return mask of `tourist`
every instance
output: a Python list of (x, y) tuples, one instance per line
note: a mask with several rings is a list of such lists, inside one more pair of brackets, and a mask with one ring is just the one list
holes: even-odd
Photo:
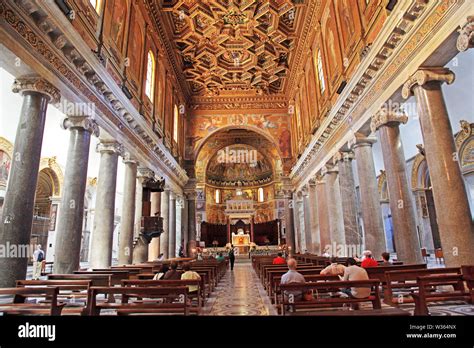
[[(187, 262), (182, 265), (183, 272), (184, 272), (181, 276), (181, 280), (201, 280), (201, 279), (200, 275), (196, 272), (195, 271), (191, 271), (191, 264)], [(188, 285), (188, 286), (189, 293), (193, 293), (198, 291), (198, 286), (194, 285)]]
[[(287, 262), (288, 269), (290, 270), (281, 276), (281, 284), (301, 283), (305, 283), (305, 279), (303, 275), (296, 271), (297, 267), (297, 262), (294, 258), (290, 258)], [(287, 291), (284, 295), (286, 299), (287, 298), (292, 295), (294, 299), (302, 299), (302, 291)]]
[(157, 259), (157, 261), (163, 261), (164, 259), (164, 254), (162, 253), (160, 253)]
[(282, 257), (282, 253), (280, 252), (276, 255), (278, 256), (274, 258), (272, 262), (273, 265), (282, 265), (286, 264), (286, 262), (285, 258)]
[(178, 252), (178, 256), (181, 258), (184, 258), (185, 256), (184, 251), (184, 247), (181, 245)]
[(230, 263), (231, 271), (232, 271), (234, 267), (235, 258), (234, 247), (232, 243), (228, 255)]
[(223, 252), (219, 252), (217, 258), (216, 256), (216, 260), (220, 262), (225, 260), (225, 258), (222, 253)]
[(166, 273), (162, 279), (167, 280), (180, 280), (183, 272), (177, 270), (178, 266), (178, 263), (176, 262), (172, 262), (170, 266), (170, 268)]
[(44, 256), (44, 252), (41, 248), (41, 244), (38, 244), (36, 249), (33, 254), (33, 280), (37, 280), (40, 278), (43, 265), (43, 262), (45, 258)]
[(368, 250), (364, 252), (364, 257), (361, 263), (361, 267), (364, 268), (376, 267), (378, 266), (378, 262), (372, 257), (372, 255), (371, 251)]
[(325, 268), (319, 273), (322, 275), (331, 275), (342, 276), (344, 273), (346, 267), (343, 265), (338, 263), (336, 257), (332, 257), (331, 260), (331, 264)]
[[(345, 268), (344, 274), (342, 278), (343, 281), (347, 281), (368, 280), (369, 278), (367, 272), (364, 268), (357, 266), (357, 262), (353, 257), (349, 257), (347, 261), (348, 267)], [(350, 288), (344, 289), (341, 291), (346, 294), (352, 298), (365, 298), (369, 296), (371, 292), (371, 288), (367, 287), (354, 287)]]
[(384, 266), (391, 266), (392, 264), (392, 262), (390, 260), (390, 253), (386, 252), (384, 252), (380, 255), (382, 256), (382, 261), (381, 265)]
[(154, 280), (159, 280), (163, 279), (163, 278), (168, 271), (169, 269), (169, 265), (167, 264), (162, 264), (157, 274), (156, 273), (153, 279)]

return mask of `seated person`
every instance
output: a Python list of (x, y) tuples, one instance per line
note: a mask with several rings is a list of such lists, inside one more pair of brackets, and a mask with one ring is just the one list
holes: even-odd
[(337, 258), (332, 256), (331, 260), (331, 264), (325, 268), (319, 273), (322, 275), (334, 275), (341, 276), (343, 275), (345, 270), (345, 266), (341, 264), (337, 263)]
[[(196, 272), (195, 271), (191, 271), (191, 264), (187, 262), (182, 265), (183, 272), (184, 272), (181, 276), (181, 280), (201, 280), (201, 279), (200, 275)], [(188, 289), (189, 293), (197, 292), (198, 288), (198, 286), (194, 285), (188, 285)]]
[(287, 262), (286, 261), (282, 256), (282, 253), (280, 252), (276, 255), (278, 256), (274, 258), (272, 262), (273, 265), (283, 265)]
[(168, 272), (169, 268), (168, 264), (164, 264), (162, 265), (161, 265), (160, 269), (157, 274), (156, 273), (153, 279), (154, 280), (162, 280), (166, 273)]
[(172, 262), (170, 266), (170, 268), (166, 273), (162, 279), (167, 280), (180, 280), (183, 272), (177, 270), (178, 266), (178, 263), (176, 262)]
[[(294, 258), (290, 258), (287, 263), (288, 267), (288, 272), (282, 275), (280, 284), (303, 283), (305, 283), (305, 279), (303, 275), (300, 273), (296, 271), (297, 267), (297, 262)], [(295, 300), (301, 300), (302, 295), (302, 291), (285, 291), (285, 295), (284, 293), (285, 298), (290, 297), (288, 296), (293, 295)]]
[[(368, 280), (369, 278), (367, 272), (364, 268), (357, 266), (357, 262), (354, 258), (350, 257), (347, 261), (348, 265), (345, 269), (344, 274), (342, 278), (343, 281)], [(367, 287), (354, 287), (345, 289), (341, 291), (348, 295), (352, 298), (365, 298), (369, 296), (371, 292), (371, 288)]]
[(388, 266), (392, 265), (392, 262), (390, 260), (390, 253), (386, 252), (384, 252), (381, 254), (382, 258), (382, 263), (380, 265), (384, 266)]
[(378, 262), (372, 257), (372, 255), (371, 251), (368, 251), (368, 250), (364, 252), (364, 257), (361, 263), (361, 267), (363, 268), (376, 267), (378, 266)]
[(164, 254), (162, 253), (160, 254), (159, 255), (157, 259), (159, 261), (163, 261), (164, 259)]
[(217, 261), (224, 261), (225, 259), (225, 258), (222, 253), (223, 252), (219, 252), (217, 257), (216, 258)]

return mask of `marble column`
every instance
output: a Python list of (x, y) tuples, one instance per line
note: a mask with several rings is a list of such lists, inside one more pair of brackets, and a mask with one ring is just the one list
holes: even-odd
[(185, 193), (182, 198), (183, 203), (181, 217), (182, 238), (183, 244), (183, 250), (186, 256), (187, 254), (187, 246), (189, 242), (189, 238), (188, 213), (188, 208), (189, 210), (187, 196)]
[(69, 142), (67, 160), (63, 185), (63, 192), (59, 210), (55, 245), (54, 260), (54, 273), (61, 274), (69, 274), (79, 269), (80, 263), (80, 253), (83, 227), (84, 207), (84, 199), (87, 181), (87, 174), (91, 133), (99, 137), (99, 128), (96, 122), (89, 117), (85, 116), (71, 116), (64, 119), (61, 124), (62, 128), (70, 130)]
[[(25, 76), (15, 80), (12, 89), (14, 93), (21, 93), (23, 97), (20, 119), (16, 134), (8, 186), (4, 201), (2, 219), (0, 223), (0, 245), (5, 246), (5, 250), (10, 250), (11, 246), (19, 250), (28, 250), (32, 226), (36, 187), (39, 169), (46, 114), (48, 103), (58, 103), (60, 99), (59, 91), (47, 81), (37, 76)], [(25, 279), (27, 270), (28, 254), (12, 257), (8, 254), (0, 258), (0, 287), (14, 287), (16, 280)]]
[(122, 214), (121, 219), (119, 242), (118, 265), (128, 265), (132, 263), (133, 259), (133, 241), (135, 217), (136, 191), (137, 165), (137, 161), (132, 158), (128, 152), (123, 158), (123, 162), (125, 166), (125, 174), (123, 194)]
[(112, 258), (112, 249), (114, 226), (116, 185), (118, 156), (123, 150), (122, 146), (114, 140), (108, 139), (102, 139), (98, 145), (97, 150), (100, 154), (100, 162), (96, 198), (94, 224), (94, 229), (92, 235), (90, 262), (90, 268), (106, 268), (111, 266)]
[(148, 260), (148, 253), (149, 245), (148, 240), (141, 236), (141, 221), (144, 214), (144, 199), (148, 199), (146, 195), (144, 195), (144, 187), (149, 180), (153, 180), (155, 177), (155, 173), (150, 169), (146, 167), (139, 167), (137, 171), (135, 209), (135, 213), (134, 236), (133, 246), (132, 263), (135, 264), (142, 263)]
[(295, 232), (294, 209), (294, 203), (292, 199), (292, 190), (284, 190), (285, 204), (285, 235), (286, 245), (291, 249), (289, 253), (294, 254), (296, 250), (295, 236)]
[(311, 249), (313, 253), (320, 255), (321, 253), (320, 227), (319, 222), (317, 200), (317, 192), (316, 181), (314, 178), (309, 181), (309, 198), (311, 222), (310, 221), (311, 237), (311, 241), (312, 245)]
[(176, 257), (176, 195), (174, 192), (170, 192), (169, 215), (169, 231), (168, 236), (169, 234), (168, 241), (168, 258), (172, 258)]
[(346, 252), (344, 224), (341, 193), (339, 185), (338, 172), (337, 166), (326, 164), (321, 173), (326, 177), (326, 190), (329, 221), (331, 244), (336, 244), (336, 250), (338, 254), (337, 256), (346, 256)]
[(361, 241), (361, 232), (360, 234), (357, 218), (357, 196), (354, 175), (352, 166), (352, 162), (354, 155), (351, 151), (337, 152), (334, 158), (337, 163), (339, 171), (339, 179), (340, 193), (342, 198), (342, 205), (346, 244), (352, 247), (353, 251), (360, 249)]
[(187, 256), (192, 255), (192, 250), (195, 246), (196, 240), (196, 193), (194, 189), (186, 189), (185, 193), (187, 205), (187, 227), (188, 231), (187, 233), (188, 239), (186, 244)]
[(163, 232), (160, 237), (160, 251), (164, 256), (165, 259), (169, 258), (169, 246), (170, 224), (170, 188), (166, 188), (162, 193), (161, 198), (161, 216), (163, 219)]
[(316, 175), (316, 189), (317, 205), (318, 217), (320, 232), (320, 239), (321, 253), (330, 252), (331, 250), (331, 240), (329, 220), (329, 214), (327, 202), (326, 183), (325, 178), (321, 175)]
[(445, 68), (420, 68), (405, 84), (402, 91), (403, 97), (408, 98), (413, 92), (416, 98), (424, 143), (425, 155), (430, 172), (433, 196), (435, 204), (440, 237), (446, 266), (453, 267), (463, 265), (474, 264), (474, 234), (471, 214), (465, 185), (460, 168), (451, 126), (441, 87), (442, 82), (450, 84), (454, 81), (454, 73)]
[[(148, 261), (152, 261), (157, 259), (159, 255), (160, 251), (160, 239), (159, 237), (155, 237), (153, 238), (152, 238), (150, 243), (148, 247)], [(151, 206), (150, 210), (151, 212), (151, 216), (160, 216), (161, 204), (161, 192), (153, 192), (152, 191), (150, 201), (151, 199)]]
[(365, 241), (364, 239), (365, 248), (372, 251), (375, 258), (379, 258), (381, 254), (386, 251), (386, 242), (379, 196), (372, 150), (372, 145), (376, 142), (376, 138), (373, 136), (366, 137), (358, 132), (351, 143), (355, 156), (359, 181), (360, 198), (360, 202), (362, 213)]
[(295, 242), (296, 252), (303, 253), (305, 248), (304, 239), (304, 223), (302, 193), (299, 191), (293, 193), (294, 214), (295, 230)]
[(415, 212), (412, 201), (412, 194), (409, 188), (406, 170), (405, 159), (399, 127), (400, 123), (406, 124), (408, 120), (407, 116), (393, 110), (388, 110), (384, 108), (372, 117), (371, 128), (373, 132), (378, 130), (381, 142), (385, 170), (387, 181), (389, 197), (390, 209), (392, 216), (395, 243), (397, 252), (397, 259), (407, 263), (423, 263), (419, 241), (417, 233)]
[(305, 237), (305, 248), (308, 252), (313, 253), (312, 238), (312, 231), (311, 227), (312, 219), (312, 214), (310, 200), (309, 192), (309, 188), (306, 186), (302, 188), (303, 200), (304, 231)]

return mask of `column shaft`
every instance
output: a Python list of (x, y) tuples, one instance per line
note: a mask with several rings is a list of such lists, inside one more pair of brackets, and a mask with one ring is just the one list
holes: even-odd
[(310, 201), (309, 192), (305, 192), (303, 196), (304, 221), (305, 237), (305, 244), (306, 248), (305, 248), (308, 252), (313, 253), (312, 236), (312, 231), (311, 227), (312, 219), (312, 215), (310, 207)]
[(118, 263), (121, 265), (127, 265), (132, 263), (133, 249), (133, 239), (135, 218), (136, 190), (137, 166), (136, 161), (128, 160), (124, 160), (125, 166), (125, 173), (122, 210), (121, 225), (119, 244), (119, 250)]
[(317, 198), (317, 192), (316, 181), (312, 180), (309, 185), (309, 196), (311, 216), (311, 238), (312, 246), (311, 251), (316, 254), (321, 254), (321, 246), (320, 229), (318, 213)]
[(416, 97), (424, 143), (426, 160), (429, 168), (441, 242), (446, 265), (450, 267), (456, 267), (462, 265), (474, 264), (474, 234), (471, 215), (465, 185), (456, 154), (456, 150), (451, 125), (440, 85), (444, 81), (450, 83), (454, 82), (454, 75), (449, 69), (439, 68), (435, 69), (420, 69), (405, 85), (403, 91), (404, 97), (408, 97), (412, 88)]
[(416, 225), (416, 219), (410, 191), (408, 185), (404, 153), (400, 135), (399, 124), (407, 122), (408, 118), (403, 115), (399, 115), (392, 111), (383, 110), (374, 116), (372, 123), (372, 127), (374, 131), (378, 128), (381, 141), (384, 164), (387, 180), (390, 208), (394, 230), (394, 236), (397, 254), (397, 259), (407, 263), (421, 263), (423, 260), (421, 254)]
[(352, 153), (343, 152), (345, 153), (340, 153), (340, 157), (338, 162), (340, 194), (342, 198), (342, 204), (344, 223), (346, 245), (353, 247), (352, 250), (360, 249), (361, 241), (361, 235), (359, 229), (357, 218), (357, 197), (354, 176), (352, 166)]
[(321, 252), (324, 253), (327, 251), (330, 251), (331, 245), (331, 240), (329, 220), (329, 214), (327, 202), (326, 181), (322, 177), (318, 177), (316, 182), (317, 204), (319, 222), (320, 232), (320, 238)]
[(72, 273), (79, 269), (80, 255), (84, 210), (84, 198), (87, 181), (87, 173), (91, 133), (93, 130), (98, 136), (98, 127), (88, 119), (84, 117), (73, 116), (64, 120), (63, 124), (63, 128), (70, 128), (70, 135), (67, 159), (63, 187), (64, 187), (61, 200), (58, 218), (58, 226), (55, 245), (54, 273), (63, 274)]
[(170, 225), (169, 227), (170, 222), (169, 221), (170, 209), (169, 204), (170, 206), (170, 193), (169, 189), (165, 189), (162, 193), (161, 200), (161, 216), (163, 219), (163, 232), (160, 237), (160, 253), (162, 253), (166, 260), (169, 256), (169, 231)]
[(112, 256), (112, 249), (114, 226), (115, 204), (116, 184), (118, 157), (119, 150), (115, 147), (119, 144), (113, 142), (101, 142), (98, 146), (98, 150), (101, 154), (97, 187), (94, 226), (92, 237), (90, 263), (90, 268), (106, 268), (111, 266)]
[(168, 257), (173, 259), (176, 255), (176, 197), (174, 193), (173, 192), (170, 196), (169, 213), (169, 235), (168, 244), (169, 242)]
[[(18, 250), (28, 250), (31, 232), (36, 189), (40, 160), (47, 105), (51, 97), (39, 91), (24, 89), (30, 87), (29, 81), (21, 81), (17, 79), (13, 87), (14, 92), (22, 91), (23, 101), (19, 123), (16, 134), (8, 186), (4, 202), (2, 219), (0, 223), (0, 242), (7, 250), (9, 245)], [(0, 287), (14, 287), (16, 280), (25, 279), (29, 254), (15, 255), (15, 257), (0, 257)], [(53, 88), (46, 81), (40, 80)], [(39, 90), (39, 86), (32, 89)]]
[[(343, 220), (342, 202), (338, 176), (338, 172), (336, 167), (326, 167), (327, 171), (325, 175), (326, 181), (326, 188), (329, 222), (331, 241), (332, 245), (334, 242), (338, 248), (344, 248), (338, 250), (346, 250), (345, 245), (344, 218)], [(337, 256), (346, 256), (344, 251), (342, 254)]]
[(375, 174), (375, 167), (372, 152), (372, 144), (377, 140), (373, 138), (363, 138), (358, 140), (353, 147), (355, 155), (359, 180), (360, 200), (363, 220), (365, 243), (365, 248), (371, 250), (375, 257), (379, 257), (386, 249), (385, 237), (377, 182)]
[[(160, 238), (158, 237), (153, 237), (148, 247), (148, 261), (152, 261), (157, 259), (159, 255), (160, 251)], [(152, 192), (151, 195), (151, 216), (160, 216), (161, 206), (161, 192)]]

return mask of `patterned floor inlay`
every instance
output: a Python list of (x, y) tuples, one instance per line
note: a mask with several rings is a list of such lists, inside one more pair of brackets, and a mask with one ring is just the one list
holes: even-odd
[(202, 312), (203, 315), (218, 315), (245, 316), (276, 315), (276, 311), (271, 305), (270, 301), (253, 269), (249, 260), (240, 259), (236, 263), (233, 271), (228, 270), (225, 276), (222, 278), (211, 297), (207, 302)]

